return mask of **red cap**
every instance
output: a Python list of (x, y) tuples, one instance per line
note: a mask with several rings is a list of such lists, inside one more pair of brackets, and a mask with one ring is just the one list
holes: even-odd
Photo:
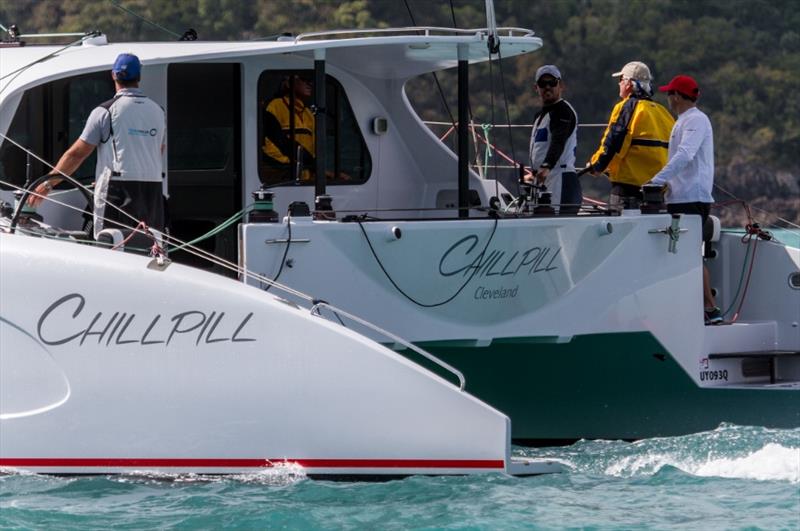
[(695, 99), (699, 96), (699, 88), (697, 83), (692, 77), (685, 75), (678, 75), (673, 78), (668, 85), (662, 86), (658, 89), (662, 92), (675, 91), (688, 97)]

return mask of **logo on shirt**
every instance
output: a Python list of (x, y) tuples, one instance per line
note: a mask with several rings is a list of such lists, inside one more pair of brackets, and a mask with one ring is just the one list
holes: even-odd
[(132, 136), (156, 136), (157, 132), (157, 129), (153, 128), (149, 130), (130, 128), (128, 130), (128, 134)]

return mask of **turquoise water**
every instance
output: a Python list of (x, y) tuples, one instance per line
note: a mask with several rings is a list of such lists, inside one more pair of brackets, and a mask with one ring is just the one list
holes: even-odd
[(273, 471), (238, 477), (167, 476), (150, 474), (77, 478), (63, 478), (28, 475), (0, 475), (0, 529), (141, 529), (220, 529), (543, 529), (566, 528), (616, 529), (800, 529), (800, 429), (780, 430), (724, 425), (714, 431), (680, 437), (647, 440), (631, 443), (612, 441), (582, 441), (568, 447), (539, 449), (515, 448), (515, 455), (560, 458), (567, 466), (567, 472), (556, 475), (521, 478), (492, 475), (465, 477), (414, 477), (380, 483), (341, 483), (309, 480), (298, 470)]
[(776, 238), (780, 241), (785, 244), (796, 248), (800, 248), (800, 229), (794, 229), (790, 230), (784, 229), (773, 229), (771, 231)]

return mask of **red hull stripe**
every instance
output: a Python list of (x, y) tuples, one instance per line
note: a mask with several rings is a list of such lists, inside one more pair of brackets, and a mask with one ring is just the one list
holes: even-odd
[(132, 468), (145, 467), (168, 468), (268, 468), (285, 464), (297, 464), (307, 468), (411, 468), (434, 469), (504, 469), (504, 460), (436, 460), (414, 459), (184, 459), (162, 458), (0, 458), (0, 467), (107, 468)]

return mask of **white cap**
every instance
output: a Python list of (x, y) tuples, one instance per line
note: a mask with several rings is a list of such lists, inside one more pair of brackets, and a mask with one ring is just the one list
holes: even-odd
[(626, 79), (636, 80), (642, 82), (648, 82), (652, 79), (650, 71), (648, 67), (644, 62), (634, 61), (626, 64), (620, 72), (613, 73), (611, 77), (618, 77), (622, 76)]
[(538, 82), (540, 78), (544, 75), (551, 75), (557, 79), (561, 79), (561, 74), (559, 70), (556, 66), (552, 65), (544, 65), (537, 69), (534, 80)]

